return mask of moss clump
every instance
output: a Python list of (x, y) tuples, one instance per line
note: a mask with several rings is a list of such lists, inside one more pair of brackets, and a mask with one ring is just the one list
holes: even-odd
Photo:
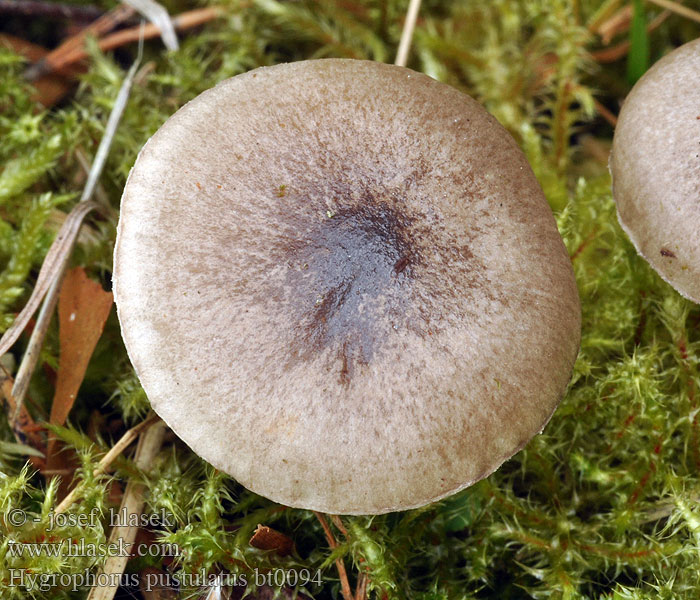
[[(582, 345), (569, 392), (545, 431), (490, 478), (448, 499), (422, 509), (372, 518), (344, 518), (345, 533), (332, 529), (340, 545), (331, 552), (320, 523), (312, 513), (276, 506), (208, 467), (175, 439), (169, 439), (147, 475), (123, 457), (113, 475), (92, 475), (97, 462), (129, 425), (144, 417), (149, 407), (123, 351), (116, 319), (109, 318), (66, 428), (54, 430), (77, 452), (78, 469), (63, 476), (79, 481), (80, 493), (69, 514), (100, 513), (99, 525), (85, 530), (68, 525), (50, 530), (53, 545), (72, 538), (104, 543), (109, 509), (117, 507), (119, 482), (129, 478), (145, 485), (148, 512), (167, 511), (175, 520), (156, 531), (154, 540), (177, 544), (183, 553), (176, 560), (159, 554), (130, 560), (126, 575), (138, 575), (148, 568), (170, 573), (239, 574), (254, 584), (253, 574), (307, 569), (312, 579), (298, 589), (322, 598), (340, 597), (335, 559), (344, 558), (352, 584), (365, 572), (371, 597), (430, 599), (475, 598), (698, 598), (697, 562), (700, 551), (700, 467), (699, 394), (700, 310), (669, 288), (635, 252), (617, 224), (605, 162), (612, 129), (597, 115), (594, 98), (613, 111), (627, 91), (625, 59), (597, 64), (589, 53), (603, 46), (593, 27), (620, 8), (615, 0), (500, 0), (488, 3), (425, 1), (414, 40), (411, 66), (477, 96), (520, 141), (550, 201), (573, 262), (583, 306)], [(144, 62), (100, 183), (113, 212), (90, 222), (72, 258), (108, 287), (117, 210), (122, 186), (141, 146), (178, 107), (218, 81), (259, 65), (322, 56), (392, 60), (400, 33), (406, 2), (227, 1), (224, 16), (182, 37), (181, 50), (165, 54), (157, 41), (147, 44)], [(22, 76), (24, 60), (0, 45), (0, 324), (6, 329), (26, 299), (57, 226), (81, 190), (85, 175), (77, 157), (93, 155), (134, 47), (113, 55), (101, 55), (93, 42), (88, 67), (73, 98), (50, 110), (39, 108)], [(89, 588), (20, 586), (9, 570), (29, 569), (36, 575), (95, 573), (105, 557), (73, 556), (12, 556), (13, 544), (44, 541), (51, 508), (56, 505), (57, 479), (27, 466), (4, 417), (0, 425), (0, 585), (2, 598), (85, 598)], [(53, 370), (57, 368), (58, 338), (54, 322), (31, 388), (29, 410), (38, 422), (48, 417), (53, 396)], [(672, 16), (650, 35), (652, 60), (698, 32), (686, 21)], [(284, 557), (252, 547), (247, 541), (260, 522), (294, 539), (295, 552)], [(12, 509), (25, 510), (29, 523), (18, 527), (8, 518)], [(185, 0), (166, 2), (173, 14), (195, 7)], [(206, 590), (183, 584), (180, 597), (201, 597)], [(649, 8), (647, 23), (659, 16)]]

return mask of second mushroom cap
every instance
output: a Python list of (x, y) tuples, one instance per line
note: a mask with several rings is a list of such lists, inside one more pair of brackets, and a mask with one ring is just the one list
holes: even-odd
[(638, 251), (661, 276), (685, 297), (700, 304), (700, 39), (678, 48), (657, 62), (636, 84), (624, 102), (615, 131), (610, 162), (613, 184), (613, 191), (620, 223)]

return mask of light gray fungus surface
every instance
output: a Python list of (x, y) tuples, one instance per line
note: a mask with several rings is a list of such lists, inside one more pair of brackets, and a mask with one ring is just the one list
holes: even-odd
[(566, 389), (580, 342), (580, 305), (571, 265), (549, 208), (527, 162), (511, 136), (473, 99), (446, 85), (404, 68), (364, 61), (325, 59), (261, 68), (220, 83), (179, 110), (142, 149), (124, 191), (115, 258), (114, 290), (126, 348), (154, 409), (196, 453), (255, 492), (285, 505), (341, 514), (380, 513), (420, 506), (455, 492), (488, 475), (545, 426)]
[(615, 132), (610, 164), (613, 181), (613, 194), (616, 201), (619, 221), (638, 251), (661, 276), (685, 297), (700, 304), (700, 39), (677, 49), (657, 62), (636, 84), (624, 102)]

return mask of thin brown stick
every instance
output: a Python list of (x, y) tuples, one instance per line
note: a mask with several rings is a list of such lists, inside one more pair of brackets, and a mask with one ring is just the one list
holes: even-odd
[(700, 23), (700, 12), (697, 11), (684, 6), (677, 2), (670, 0), (647, 0), (650, 2), (665, 9), (680, 15), (686, 18), (694, 21)]
[(606, 121), (614, 127), (617, 125), (617, 116), (615, 115), (600, 102), (596, 99), (594, 99), (594, 104), (597, 111)]
[[(369, 579), (365, 573), (361, 573), (358, 578), (354, 596), (355, 600), (366, 600), (366, 587)], [(333, 523), (346, 538), (348, 537), (348, 531), (339, 515), (329, 515)]]
[[(144, 421), (128, 430), (112, 447), (102, 458), (93, 472), (93, 476), (97, 476), (107, 471), (115, 459), (144, 431), (160, 420), (158, 416), (152, 413)], [(54, 513), (61, 513), (66, 511), (76, 500), (80, 491), (79, 485), (69, 493), (55, 509)]]
[(46, 74), (60, 68), (61, 57), (77, 48), (83, 47), (85, 39), (90, 35), (98, 37), (112, 30), (117, 26), (133, 16), (135, 12), (133, 8), (124, 5), (120, 5), (104, 15), (67, 40), (39, 61), (27, 69), (25, 73), (26, 80), (33, 81)]
[[(611, 47), (591, 52), (592, 58), (599, 63), (607, 63), (614, 62), (625, 56), (628, 52), (630, 47), (630, 42), (628, 40)], [(647, 25), (647, 32), (651, 32), (660, 26), (672, 13), (669, 11), (663, 11)]]
[(368, 581), (368, 577), (365, 573), (361, 573), (358, 579), (355, 595), (355, 600), (366, 600), (367, 595), (366, 594), (366, 590)]
[(330, 515), (332, 521), (343, 535), (347, 537), (348, 533), (342, 521), (338, 515)]
[[(354, 600), (344, 563), (342, 559), (338, 558), (335, 562), (338, 571), (341, 584), (341, 589), (344, 600)], [(322, 526), (330, 547), (332, 550), (338, 547), (338, 544), (334, 537), (329, 525), (324, 516), (320, 512), (313, 511)]]
[(82, 45), (88, 36), (93, 36), (98, 37), (107, 33), (134, 16), (137, 12), (131, 7), (120, 4), (112, 10), (106, 13), (98, 19), (64, 42), (51, 53), (47, 57), (49, 62), (53, 56)]
[[(109, 543), (114, 544), (118, 543), (127, 549), (131, 549), (139, 528), (131, 522), (132, 516), (140, 516), (143, 511), (146, 487), (143, 483), (130, 480), (127, 484), (121, 503), (119, 512), (128, 516), (130, 522), (114, 526), (110, 534)], [(165, 424), (161, 421), (140, 434), (134, 460), (137, 467), (144, 471), (148, 470), (159, 452), (163, 442)], [(91, 589), (88, 595), (88, 600), (113, 600), (119, 586), (117, 580), (124, 572), (130, 555), (109, 555), (100, 572), (107, 574), (114, 583), (106, 585), (98, 584)]]
[(588, 30), (593, 33), (597, 33), (600, 26), (611, 17), (619, 8), (622, 3), (622, 0), (609, 0), (603, 2), (601, 6), (592, 17), (587, 26)]
[[(147, 24), (143, 28), (139, 27), (130, 28), (104, 37), (97, 42), (101, 51), (105, 52), (139, 40), (141, 33), (144, 39), (151, 39), (160, 36), (160, 29), (152, 24)], [(201, 25), (222, 15), (223, 11), (221, 7), (214, 6), (201, 9), (192, 10), (173, 17), (172, 22), (177, 31), (189, 29)], [(64, 53), (52, 63), (52, 69), (62, 69), (87, 57), (87, 53), (83, 45), (79, 45)]]
[(630, 3), (622, 8), (604, 22), (597, 28), (596, 32), (601, 38), (603, 44), (608, 46), (616, 35), (623, 33), (629, 30), (634, 12), (633, 6)]
[[(85, 216), (99, 205), (91, 200), (106, 160), (112, 142), (128, 100), (133, 81), (140, 60), (140, 56), (129, 70), (119, 90), (105, 128), (105, 133), (99, 145), (79, 202), (70, 213), (59, 231), (46, 256), (39, 273), (35, 287), (26, 305), (0, 340), (0, 356), (8, 351), (22, 332), (44, 297), (46, 297), (27, 350), (22, 360), (12, 392), (17, 403), (11, 419), (13, 423), (19, 416), (28, 385), (37, 362), (40, 348), (54, 308), (67, 262)], [(143, 49), (140, 44), (139, 52)]]
[(13, 424), (19, 419), (20, 414), (31, 378), (39, 358), (44, 339), (49, 327), (58, 298), (67, 262), (59, 266), (59, 271), (47, 292), (26, 349), (19, 367), (12, 392), (16, 402), (15, 410), (10, 419)]
[(32, 295), (27, 303), (13, 323), (6, 331), (0, 339), (0, 355), (8, 351), (17, 339), (38, 307), (55, 278), (58, 270), (63, 263), (66, 252), (69, 252), (75, 237), (85, 216), (92, 210), (99, 207), (95, 202), (86, 202), (76, 205), (66, 218), (53, 243), (41, 267)]

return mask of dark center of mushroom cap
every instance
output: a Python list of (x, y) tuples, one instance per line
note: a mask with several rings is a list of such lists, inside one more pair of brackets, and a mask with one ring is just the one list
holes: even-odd
[(329, 210), (310, 230), (306, 238), (290, 245), (288, 258), (287, 284), (298, 291), (298, 301), (293, 308), (299, 327), (294, 353), (298, 358), (306, 358), (322, 349), (337, 351), (342, 361), (341, 380), (349, 382), (356, 364), (367, 364), (392, 329), (406, 326), (406, 316), (411, 295), (410, 290), (421, 255), (412, 239), (410, 231), (411, 219), (386, 201), (366, 196), (351, 206)]

